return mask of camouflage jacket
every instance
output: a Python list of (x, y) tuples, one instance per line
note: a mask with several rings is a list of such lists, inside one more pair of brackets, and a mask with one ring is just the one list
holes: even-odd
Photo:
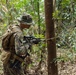
[[(16, 25), (12, 26), (12, 31), (17, 33), (14, 34), (15, 40), (15, 44), (14, 42), (15, 46), (15, 53), (18, 55), (22, 55), (20, 56), (25, 55), (26, 55), (27, 51), (26, 47), (23, 40), (23, 32), (20, 27), (19, 25)], [(9, 30), (11, 28), (10, 26)]]

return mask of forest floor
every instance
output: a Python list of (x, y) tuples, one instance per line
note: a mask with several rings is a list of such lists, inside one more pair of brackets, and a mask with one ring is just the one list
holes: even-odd
[(58, 60), (58, 72), (59, 74), (57, 75), (76, 75), (76, 52), (75, 52), (71, 49), (58, 49), (57, 52), (57, 56), (60, 58), (62, 58)]
[[(0, 60), (0, 71), (0, 75), (2, 75), (3, 71), (3, 66), (2, 68), (3, 64), (2, 66), (2, 61)], [(0, 58), (1, 59), (1, 55), (0, 54)]]
[[(65, 52), (65, 50), (60, 50), (60, 48), (57, 53), (58, 57), (61, 57), (62, 59), (58, 59), (58, 75), (76, 75), (76, 60), (74, 60), (74, 58), (71, 57), (71, 58), (68, 57), (68, 54), (67, 54), (68, 52)], [(47, 75), (47, 65), (46, 65), (46, 62), (42, 62), (41, 67), (38, 67), (40, 65), (36, 62), (36, 63), (34, 63), (34, 66), (32, 68), (28, 69), (28, 71), (27, 74), (24, 75)], [(2, 68), (2, 62), (0, 61), (0, 75), (2, 75), (3, 72), (3, 68)], [(0, 55), (0, 58), (1, 58), (1, 55)], [(73, 54), (74, 55), (74, 54)], [(65, 58), (65, 59), (64, 58)], [(45, 60), (46, 61), (46, 60)], [(73, 60), (73, 61), (72, 60)], [(38, 64), (38, 65), (37, 64)], [(36, 65), (37, 65), (37, 66)], [(40, 69), (41, 68), (41, 69)]]

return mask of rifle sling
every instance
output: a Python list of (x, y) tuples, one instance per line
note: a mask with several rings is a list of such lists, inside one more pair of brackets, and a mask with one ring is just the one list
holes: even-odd
[(13, 57), (18, 60), (22, 62), (24, 61), (24, 59), (15, 54), (14, 53)]
[(25, 60), (23, 59), (27, 57), (27, 56), (31, 56), (30, 55), (28, 52), (25, 57), (23, 57), (23, 58), (15, 54), (13, 54), (13, 57), (21, 62), (23, 62)]

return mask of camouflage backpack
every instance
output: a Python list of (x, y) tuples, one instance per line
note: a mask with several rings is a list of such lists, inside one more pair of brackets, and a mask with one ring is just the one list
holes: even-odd
[(2, 42), (2, 46), (3, 50), (8, 51), (9, 51), (11, 46), (11, 42), (9, 41), (11, 41), (11, 37), (13, 37), (13, 34), (16, 32), (12, 32), (11, 29), (8, 29), (4, 35), (3, 34)]

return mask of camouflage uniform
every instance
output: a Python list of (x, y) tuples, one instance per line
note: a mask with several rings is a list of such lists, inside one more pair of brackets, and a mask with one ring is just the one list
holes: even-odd
[[(11, 50), (12, 53), (11, 54), (9, 61), (7, 64), (3, 64), (3, 67), (4, 67), (4, 75), (24, 75), (24, 73), (23, 70), (21, 66), (22, 66), (21, 63), (23, 63), (13, 58), (13, 53), (18, 55), (26, 55), (27, 52), (26, 50), (26, 48), (23, 41), (23, 33), (22, 33), (22, 30), (20, 28), (19, 25), (15, 25), (12, 27), (12, 30), (13, 32), (17, 32), (13, 35), (15, 37), (15, 43), (11, 46), (12, 47)], [(17, 64), (17, 62), (20, 62)], [(15, 47), (14, 49), (13, 47)], [(13, 63), (15, 64), (13, 65)], [(12, 46), (14, 46), (12, 47)], [(12, 38), (12, 37), (11, 38)], [(15, 44), (15, 45), (14, 44)], [(15, 65), (16, 64), (16, 65)], [(15, 65), (15, 66), (14, 65)], [(14, 67), (13, 66), (14, 66)]]
[[(26, 45), (28, 44), (25, 45), (23, 39), (23, 35), (22, 30), (25, 28), (29, 27), (30, 27), (31, 24), (32, 26), (32, 17), (28, 14), (24, 13), (26, 14), (22, 14), (24, 15), (19, 19), (18, 20), (20, 23), (20, 25), (19, 27), (19, 25), (12, 25), (12, 27), (10, 26), (5, 35), (7, 35), (7, 34), (12, 32), (10, 31), (15, 32), (13, 35), (13, 37), (12, 35), (9, 41), (10, 41), (9, 49), (7, 53), (4, 49), (4, 51), (5, 51), (2, 58), (3, 62), (4, 71), (4, 75), (24, 75), (24, 73), (22, 67), (21, 66), (23, 65), (21, 65), (23, 61), (22, 58), (24, 59), (24, 58), (27, 54), (27, 49), (30, 47)], [(24, 27), (20, 27), (21, 25), (26, 25), (28, 26), (23, 28)]]

